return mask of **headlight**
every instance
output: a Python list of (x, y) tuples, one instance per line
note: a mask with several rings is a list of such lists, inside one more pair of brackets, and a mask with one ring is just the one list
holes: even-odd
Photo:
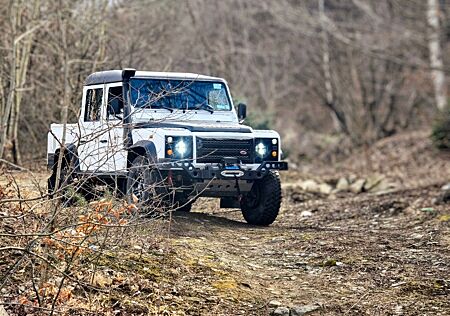
[(175, 159), (193, 159), (193, 142), (192, 137), (188, 136), (166, 136), (165, 143), (165, 157)]
[(266, 156), (267, 150), (267, 146), (263, 143), (261, 142), (257, 144), (255, 148), (256, 153), (259, 157), (264, 158)]
[(277, 138), (256, 138), (255, 141), (255, 155), (256, 153), (255, 162), (257, 163), (265, 161), (277, 161), (279, 157), (279, 142)]
[(187, 148), (186, 143), (182, 140), (180, 140), (180, 141), (176, 143), (175, 148), (175, 152), (179, 154), (183, 157), (186, 152), (187, 152)]

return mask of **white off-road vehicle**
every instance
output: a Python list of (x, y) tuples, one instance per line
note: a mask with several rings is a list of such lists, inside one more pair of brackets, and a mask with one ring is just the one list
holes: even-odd
[(221, 198), (221, 208), (240, 208), (246, 221), (256, 225), (269, 225), (277, 218), (281, 201), (281, 190), (278, 170), (287, 170), (288, 164), (281, 159), (280, 135), (273, 130), (256, 130), (241, 124), (246, 116), (246, 106), (240, 103), (235, 111), (227, 83), (224, 79), (188, 73), (149, 72), (126, 69), (97, 72), (87, 77), (83, 91), (81, 110), (78, 122), (74, 124), (53, 124), (48, 135), (48, 166), (53, 172), (48, 182), (50, 196), (63, 192), (69, 185), (85, 195), (90, 195), (93, 186), (101, 184), (111, 186), (142, 210), (149, 206), (156, 210), (162, 205), (169, 205), (172, 210), (189, 211), (196, 198), (200, 196)]

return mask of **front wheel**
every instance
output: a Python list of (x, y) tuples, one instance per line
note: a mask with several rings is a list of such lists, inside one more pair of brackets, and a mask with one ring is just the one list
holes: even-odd
[(143, 211), (149, 214), (162, 213), (166, 207), (165, 202), (168, 198), (168, 190), (161, 175), (157, 169), (153, 167), (149, 158), (144, 156), (138, 156), (133, 161), (127, 177), (126, 186), (126, 194), (128, 203), (137, 205), (141, 212)]
[(265, 177), (260, 180), (255, 181), (250, 192), (243, 197), (241, 201), (241, 210), (245, 220), (250, 224), (262, 226), (267, 226), (273, 223), (278, 215), (282, 199), (281, 184), (279, 175), (277, 171), (270, 171)]

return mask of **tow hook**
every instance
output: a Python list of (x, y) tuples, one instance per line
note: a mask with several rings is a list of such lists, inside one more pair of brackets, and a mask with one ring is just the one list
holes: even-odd
[(224, 157), (221, 163), (223, 169), (225, 169), (221, 171), (221, 175), (224, 177), (235, 177), (233, 178), (241, 177), (245, 174), (244, 173), (241, 169), (240, 171), (239, 163), (238, 159), (235, 157)]
[(238, 177), (242, 177), (244, 174), (244, 172), (240, 170), (223, 170), (222, 172), (221, 170), (221, 175), (225, 177), (233, 177), (237, 178)]

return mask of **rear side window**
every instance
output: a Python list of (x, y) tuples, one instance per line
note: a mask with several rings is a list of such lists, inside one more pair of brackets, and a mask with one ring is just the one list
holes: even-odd
[(84, 122), (93, 121), (98, 121), (100, 120), (101, 112), (101, 108), (103, 95), (103, 91), (102, 87), (97, 89), (91, 89), (87, 90), (85, 104)]

